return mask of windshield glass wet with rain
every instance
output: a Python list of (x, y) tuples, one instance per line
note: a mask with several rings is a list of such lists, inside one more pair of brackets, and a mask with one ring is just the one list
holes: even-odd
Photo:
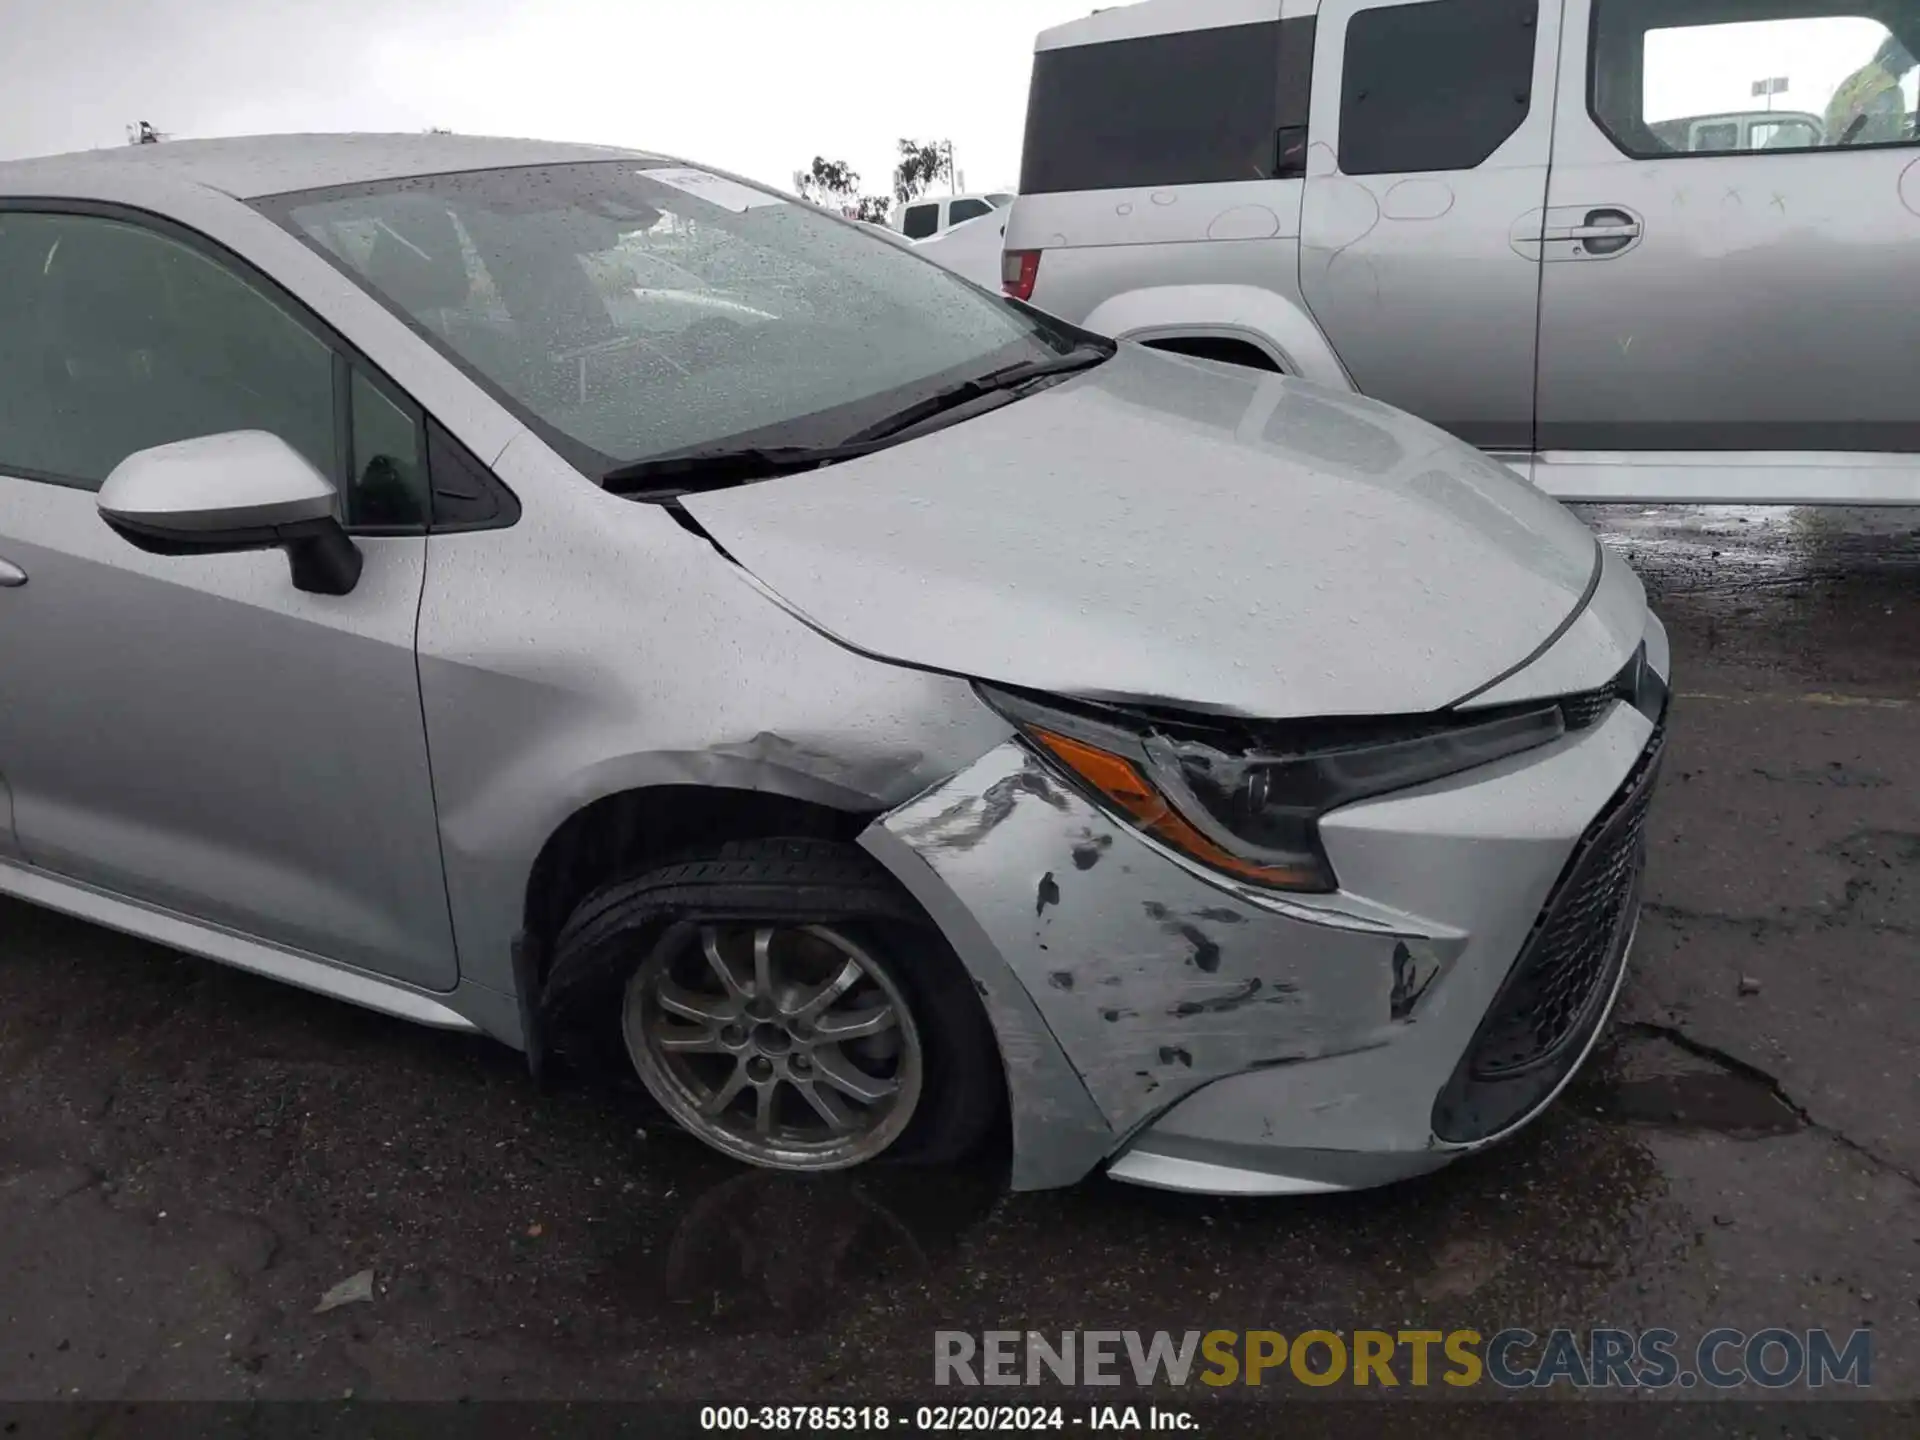
[(592, 473), (652, 456), (724, 444), (830, 445), (931, 389), (1001, 365), (1059, 353), (1074, 343), (1018, 309), (865, 231), (786, 197), (682, 167), (636, 161), (506, 169), (428, 177), (269, 200), (260, 207), (314, 245), (499, 394), (572, 460)]

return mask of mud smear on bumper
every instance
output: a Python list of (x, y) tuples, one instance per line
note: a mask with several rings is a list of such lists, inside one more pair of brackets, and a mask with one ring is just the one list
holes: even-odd
[(1072, 862), (1077, 870), (1085, 873), (1097, 865), (1114, 843), (1114, 836), (1110, 834), (1096, 834), (1086, 830), (1071, 851)]
[(1176, 1018), (1188, 1018), (1199, 1015), (1228, 1013), (1254, 1002), (1263, 990), (1263, 982), (1256, 977), (1244, 982), (1228, 995), (1204, 1000), (1183, 1001), (1173, 1007), (1170, 1014)]
[[(1148, 901), (1143, 903), (1143, 911), (1168, 935), (1183, 940), (1190, 948), (1188, 962), (1201, 971), (1210, 974), (1219, 972), (1223, 953), (1221, 945), (1191, 920), (1176, 915), (1160, 902)], [(1196, 912), (1194, 919), (1208, 918), (1217, 923), (1243, 923), (1243, 917), (1234, 912), (1217, 909)]]

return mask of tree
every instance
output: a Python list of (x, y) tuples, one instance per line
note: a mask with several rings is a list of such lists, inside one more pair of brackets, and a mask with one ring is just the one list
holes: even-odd
[(796, 172), (795, 183), (799, 194), (813, 203), (836, 209), (849, 202), (857, 193), (861, 178), (846, 162), (832, 160), (816, 155), (806, 171)]
[(942, 179), (952, 182), (955, 173), (952, 142), (948, 140), (924, 142), (903, 138), (898, 141), (900, 160), (894, 172), (894, 196), (902, 204), (917, 198)]
[(861, 177), (845, 161), (835, 161), (816, 155), (807, 170), (794, 172), (795, 191), (811, 203), (837, 212), (847, 217), (883, 224), (890, 210), (890, 200), (883, 196), (860, 196)]

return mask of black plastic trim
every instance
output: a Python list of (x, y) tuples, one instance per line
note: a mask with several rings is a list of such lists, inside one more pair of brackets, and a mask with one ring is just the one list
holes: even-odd
[(1733, 418), (1709, 421), (1587, 420), (1542, 420), (1538, 429), (1537, 448), (1541, 451), (1665, 451), (1693, 453), (1830, 451), (1901, 455), (1920, 450), (1920, 420), (1881, 420), (1785, 421)]
[(426, 424), (427, 466), (431, 496), (430, 530), (435, 536), (508, 528), (517, 523), (523, 510), (516, 494), (440, 423), (428, 416)]
[(1641, 847), (1631, 888), (1610, 943), (1610, 950), (1581, 1018), (1546, 1052), (1524, 1068), (1494, 1079), (1476, 1074), (1482, 1044), (1504, 1018), (1504, 1009), (1527, 980), (1538, 943), (1547, 935), (1594, 858), (1609, 854), (1608, 845), (1619, 827), (1644, 822), (1644, 810), (1658, 784), (1668, 738), (1665, 711), (1661, 711), (1649, 741), (1626, 778), (1576, 844), (1541, 911), (1446, 1085), (1436, 1097), (1430, 1119), (1433, 1134), (1446, 1144), (1477, 1144), (1507, 1133), (1525, 1123), (1550, 1102), (1587, 1049), (1607, 1013), (1607, 1000), (1617, 987), (1642, 896), (1645, 859), (1644, 829), (1635, 843)]
[(318, 520), (197, 534), (184, 534), (116, 516), (107, 518), (109, 527), (141, 551), (164, 556), (184, 556), (231, 553), (277, 548), (287, 553), (294, 587), (307, 593), (337, 596), (349, 594), (355, 588), (363, 568), (363, 556), (339, 522), (330, 516)]

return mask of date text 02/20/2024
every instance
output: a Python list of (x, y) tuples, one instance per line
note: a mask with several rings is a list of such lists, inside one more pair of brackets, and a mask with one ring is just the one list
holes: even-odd
[(1198, 1422), (1190, 1412), (1150, 1405), (1099, 1405), (1086, 1407), (1001, 1405), (841, 1406), (705, 1406), (700, 1413), (700, 1429), (720, 1433), (797, 1433), (898, 1431), (905, 1434), (1050, 1432), (1068, 1430), (1198, 1432)]

